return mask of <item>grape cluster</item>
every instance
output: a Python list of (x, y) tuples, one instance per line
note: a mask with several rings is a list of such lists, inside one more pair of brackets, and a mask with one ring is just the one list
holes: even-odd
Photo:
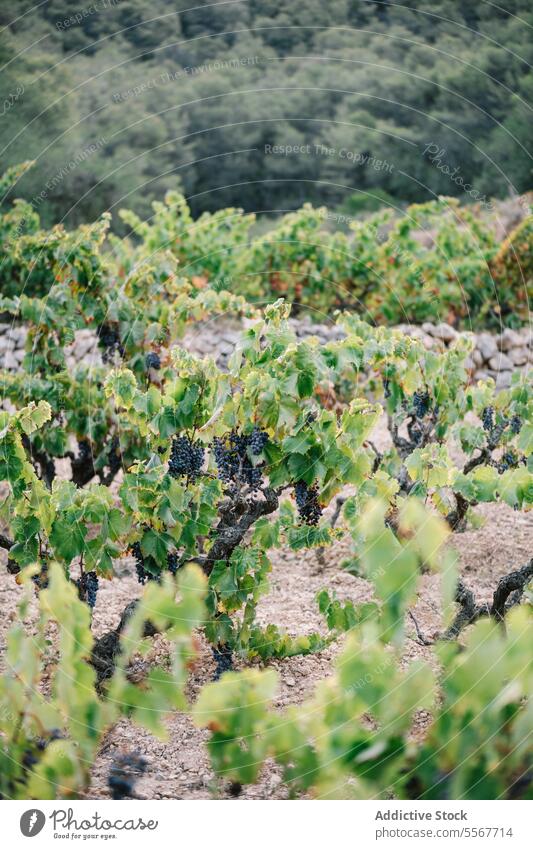
[(97, 592), (99, 587), (99, 583), (97, 573), (94, 571), (90, 571), (82, 574), (78, 582), (79, 593), (82, 600), (86, 599), (89, 606), (94, 609), (96, 602)]
[(503, 422), (495, 426), (492, 430), (489, 435), (489, 447), (494, 448), (498, 445), (501, 439), (503, 433), (508, 423), (504, 421)]
[(31, 770), (39, 762), (40, 758), (50, 743), (56, 740), (64, 739), (63, 733), (57, 729), (52, 729), (49, 733), (47, 737), (40, 737), (34, 738), (35, 745), (34, 749), (29, 747), (24, 750), (21, 763), (25, 770)]
[(98, 329), (98, 340), (100, 347), (104, 349), (102, 357), (105, 363), (112, 359), (116, 351), (122, 357), (125, 352), (121, 342), (118, 330), (108, 323), (103, 323)]
[(318, 488), (316, 484), (310, 487), (303, 481), (298, 481), (294, 488), (296, 501), (300, 518), (305, 524), (312, 525), (317, 525), (322, 513), (322, 509), (318, 501)]
[(215, 681), (219, 680), (222, 674), (233, 669), (232, 656), (232, 650), (226, 645), (219, 644), (219, 647), (212, 647), (212, 651), (216, 666), (213, 680)]
[(518, 456), (512, 451), (506, 451), (502, 456), (500, 461), (497, 466), (497, 471), (501, 474), (509, 469), (518, 467), (520, 461)]
[(88, 461), (91, 459), (92, 453), (90, 442), (86, 439), (78, 440), (78, 461)]
[(195, 443), (185, 436), (181, 436), (173, 439), (170, 457), (168, 467), (168, 471), (172, 478), (176, 478), (186, 475), (190, 477), (196, 477), (200, 472), (204, 462), (204, 447), (199, 443)]
[(138, 581), (141, 585), (145, 584), (148, 578), (147, 574), (144, 567), (144, 559), (141, 548), (140, 542), (135, 542), (132, 547), (132, 552), (136, 562), (136, 569)]
[(155, 352), (149, 352), (145, 358), (145, 364), (147, 371), (148, 369), (161, 370), (161, 363), (159, 355)]
[(167, 566), (172, 575), (175, 575), (179, 567), (179, 559), (177, 553), (169, 553), (167, 556)]
[(251, 451), (254, 456), (257, 456), (261, 454), (267, 443), (269, 438), (267, 433), (255, 426), (249, 437), (249, 443)]
[(234, 429), (227, 435), (221, 438), (216, 437), (213, 442), (213, 450), (219, 477), (230, 489), (237, 485), (248, 485), (253, 492), (259, 489), (262, 483), (262, 471), (263, 463), (254, 466), (248, 455), (248, 447), (253, 456), (260, 455), (268, 441), (268, 435), (264, 432), (256, 428), (249, 434), (241, 434)]
[(489, 406), (484, 408), (481, 414), (481, 419), (484, 430), (488, 432), (492, 431), (494, 427), (494, 408), (491, 406)]
[(427, 391), (422, 392), (416, 391), (413, 396), (413, 407), (416, 418), (422, 419), (426, 416), (430, 408), (430, 397)]
[(146, 770), (147, 764), (146, 760), (139, 755), (135, 754), (127, 754), (119, 757), (113, 764), (109, 772), (108, 780), (108, 784), (113, 800), (117, 800), (134, 797), (134, 784), (136, 779), (144, 774)]
[(512, 433), (516, 435), (520, 433), (522, 426), (522, 421), (521, 417), (517, 415), (513, 415), (510, 421), (510, 428)]

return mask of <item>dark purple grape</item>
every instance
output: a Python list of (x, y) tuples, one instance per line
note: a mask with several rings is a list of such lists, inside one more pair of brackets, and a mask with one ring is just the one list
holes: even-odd
[(92, 456), (92, 450), (90, 442), (86, 439), (78, 441), (78, 461), (88, 461)]
[(104, 362), (108, 362), (117, 351), (120, 356), (124, 356), (124, 348), (121, 342), (118, 329), (107, 323), (103, 323), (98, 329), (98, 343), (100, 347), (104, 349), (102, 357)]
[(122, 457), (120, 449), (120, 443), (118, 437), (114, 436), (111, 441), (107, 456), (107, 463), (112, 474), (116, 474), (120, 469), (122, 465)]
[(134, 784), (136, 779), (144, 774), (146, 770), (147, 764), (146, 760), (137, 754), (127, 754), (119, 757), (113, 764), (110, 770), (108, 778), (108, 785), (113, 799), (117, 800), (134, 797)]
[(215, 681), (219, 680), (222, 674), (233, 669), (232, 650), (226, 645), (221, 644), (217, 647), (212, 647), (213, 656), (216, 664), (216, 668), (213, 680)]
[(86, 600), (91, 609), (94, 609), (96, 602), (97, 592), (99, 587), (99, 583), (97, 573), (94, 571), (90, 571), (82, 574), (78, 582), (78, 587), (81, 600)]
[(517, 467), (520, 461), (518, 456), (512, 451), (506, 451), (502, 456), (500, 461), (497, 467), (498, 472), (501, 474), (509, 469)]
[(322, 513), (322, 509), (318, 501), (318, 488), (316, 484), (310, 487), (303, 481), (298, 481), (294, 487), (295, 497), (300, 518), (305, 524), (312, 525), (317, 525)]
[(167, 556), (167, 566), (172, 575), (175, 575), (179, 567), (179, 559), (177, 553), (169, 553)]

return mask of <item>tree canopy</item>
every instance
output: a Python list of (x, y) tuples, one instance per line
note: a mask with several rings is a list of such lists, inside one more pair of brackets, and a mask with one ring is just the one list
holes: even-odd
[(413, 0), (400, 4), (359, 0), (302, 0), (297, 4), (271, 0), (194, 4), (161, 0), (49, 0), (36, 6), (29, 0), (4, 0), (0, 9), (3, 119), (0, 128), (1, 167), (32, 157), (38, 161), (17, 188), (49, 221), (64, 218), (72, 225), (124, 204), (145, 215), (152, 199), (161, 197), (164, 189), (182, 186), (195, 213), (232, 205), (271, 214), (299, 206), (305, 200), (354, 212), (377, 205), (429, 200), (440, 194), (481, 201), (531, 189), (531, 159), (526, 135), (533, 87), (531, 31), (533, 10), (528, 0), (508, 0), (505, 9), (490, 3), (468, 4), (445, 0)]

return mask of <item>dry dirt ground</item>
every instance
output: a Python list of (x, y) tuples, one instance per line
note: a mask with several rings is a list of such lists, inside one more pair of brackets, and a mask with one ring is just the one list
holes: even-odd
[[(146, 798), (227, 798), (227, 787), (216, 781), (210, 768), (204, 745), (207, 733), (194, 727), (188, 716), (177, 712), (167, 717), (168, 739), (163, 743), (124, 720), (110, 732), (95, 764), (90, 796), (108, 798), (107, 777), (113, 758), (120, 752), (139, 751), (148, 763), (147, 773), (137, 784), (138, 794)], [(272, 622), (282, 625), (293, 636), (323, 628), (315, 600), (316, 593), (324, 587), (334, 590), (339, 598), (360, 601), (371, 600), (371, 585), (365, 580), (347, 573), (340, 565), (348, 553), (346, 543), (341, 541), (324, 553), (324, 562), (320, 563), (315, 552), (305, 555), (288, 551), (272, 552), (271, 593), (261, 601), (259, 612), (261, 624)], [(487, 522), (483, 528), (455, 536), (452, 543), (459, 555), (465, 583), (474, 590), (480, 601), (489, 600), (499, 578), (513, 568), (523, 564), (531, 555), (533, 532), (533, 516), (514, 512), (505, 506), (490, 504), (481, 510)], [(288, 705), (301, 703), (311, 695), (317, 682), (330, 674), (335, 657), (341, 646), (337, 644), (319, 654), (271, 662), (279, 673), (279, 687), (275, 707), (281, 709)], [(137, 581), (131, 576), (108, 584), (100, 591), (95, 626), (98, 634), (117, 622), (125, 603), (138, 592)], [(422, 633), (429, 636), (440, 629), (438, 575), (425, 575), (422, 579), (421, 598), (414, 611)], [(276, 766), (271, 764), (263, 772), (257, 784), (244, 790), (241, 798), (267, 799), (288, 797)], [(189, 687), (189, 697), (194, 700), (200, 687), (213, 677), (214, 665), (209, 647), (202, 641), (199, 655)], [(414, 627), (409, 625), (406, 658), (431, 657), (431, 649), (420, 645), (416, 639)], [(166, 653), (165, 638), (157, 637), (154, 642), (154, 660), (164, 661)], [(419, 716), (417, 733), (422, 733), (429, 717)], [(2, 596), (2, 606), (8, 600)]]

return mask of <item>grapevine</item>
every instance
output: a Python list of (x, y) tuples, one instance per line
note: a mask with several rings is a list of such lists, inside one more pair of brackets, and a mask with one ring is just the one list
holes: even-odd
[(224, 673), (233, 669), (233, 663), (232, 650), (227, 646), (221, 645), (217, 647), (212, 647), (212, 651), (216, 666), (213, 680), (219, 680)]
[(159, 355), (155, 352), (149, 352), (145, 358), (145, 364), (147, 369), (153, 369), (157, 371), (161, 369), (161, 361)]
[(177, 553), (169, 553), (167, 556), (167, 565), (169, 572), (173, 575), (175, 575), (180, 566), (180, 562)]
[(262, 477), (261, 464), (255, 466), (248, 455), (248, 448), (254, 456), (260, 455), (268, 440), (268, 435), (255, 428), (251, 434), (243, 434), (234, 430), (225, 436), (214, 438), (213, 449), (219, 477), (230, 491), (235, 491), (237, 487), (248, 486), (252, 492), (258, 490), (262, 484)]
[(82, 574), (78, 582), (80, 596), (82, 599), (86, 599), (87, 603), (91, 609), (94, 609), (96, 602), (97, 594), (99, 587), (99, 582), (97, 574), (95, 571), (89, 571)]
[(135, 798), (135, 793), (134, 788), (135, 780), (142, 776), (145, 772), (147, 767), (147, 761), (142, 757), (135, 754), (123, 755), (116, 759), (109, 771), (108, 783), (112, 798), (117, 800), (129, 798)]
[(121, 341), (118, 329), (107, 323), (103, 323), (98, 330), (98, 338), (99, 344), (103, 350), (103, 358), (105, 362), (111, 361), (116, 353), (123, 358), (125, 351)]
[[(381, 798), (392, 791), (400, 798), (428, 798), (433, 791), (467, 799), (483, 792), (490, 798), (530, 794), (528, 762), (520, 745), (526, 724), (532, 563), (505, 563), (488, 594), (478, 594), (474, 573), (452, 555), (452, 534), (474, 530), (496, 510), (531, 510), (533, 393), (524, 371), (515, 373), (501, 392), (491, 380), (472, 380), (473, 339), (459, 332), (444, 350), (431, 350), (415, 336), (384, 326), (395, 306), (378, 275), (393, 265), (407, 314), (432, 313), (388, 245), (375, 245), (364, 221), (355, 227), (359, 241), (348, 244), (342, 234), (322, 234), (316, 209), (291, 213), (270, 231), (248, 237), (249, 221), (239, 217), (240, 248), (231, 255), (232, 223), (225, 257), (205, 258), (186, 233), (180, 243), (176, 221), (189, 213), (184, 199), (174, 196), (177, 214), (168, 201), (158, 206), (150, 223), (136, 222), (136, 242), (114, 243), (122, 262), (104, 248), (108, 218), (90, 228), (76, 258), (71, 236), (55, 232), (58, 257), (69, 243), (68, 274), (47, 253), (47, 290), (2, 297), (0, 309), (26, 332), (26, 354), (16, 370), (0, 372), (4, 406), (0, 413), (0, 545), (10, 581), (25, 600), (7, 643), (7, 662), (0, 678), (0, 781), (2, 797), (49, 798), (66, 788), (70, 798), (84, 796), (104, 737), (122, 717), (160, 735), (170, 710), (190, 712), (211, 737), (208, 748), (214, 771), (235, 796), (273, 759), (290, 793)], [(344, 654), (338, 666), (302, 710), (274, 709), (275, 666), (288, 685), (306, 665), (290, 659), (323, 651), (342, 637)], [(314, 631), (277, 618), (263, 596), (290, 588), (295, 577), (304, 584), (311, 575), (324, 583), (315, 600), (323, 624)], [(281, 299), (258, 309), (263, 287), (293, 296), (298, 308), (342, 306), (329, 342), (314, 336), (293, 321), (293, 305)], [(193, 354), (195, 330), (228, 315), (244, 326), (230, 356), (214, 358)], [(141, 757), (126, 754), (109, 771), (108, 793), (114, 798), (136, 798), (134, 782), (147, 768)], [(435, 223), (439, 203), (410, 211), (420, 226), (433, 222), (442, 238), (482, 275), (463, 229)], [(421, 251), (409, 223), (386, 219), (395, 238), (406, 241), (426, 273), (442, 280), (436, 256)], [(426, 628), (417, 608), (435, 574), (443, 588), (438, 627)], [(103, 605), (122, 579), (126, 553), (132, 552), (139, 588), (124, 580), (125, 607), (115, 615)], [(72, 346), (81, 330), (103, 356), (72, 364)], [(226, 261), (243, 283), (245, 298), (211, 279)], [(438, 296), (450, 311), (458, 301), (456, 283), (452, 280)], [(413, 642), (424, 646), (423, 665), (406, 666)], [(205, 217), (208, 238), (220, 237), (221, 216)], [(372, 308), (372, 325), (345, 307), (360, 300), (360, 308)], [(421, 711), (432, 714), (422, 735), (413, 733)], [(152, 669), (162, 644), (168, 651), (163, 670)], [(330, 546), (336, 570), (334, 594), (326, 554)], [(38, 621), (26, 633), (27, 611), (38, 609)], [(354, 581), (366, 581), (363, 594), (351, 591)], [(488, 261), (494, 246), (480, 236)], [(321, 274), (343, 285), (327, 289)], [(30, 254), (43, 235), (24, 244)], [(470, 300), (479, 298), (470, 276)], [(456, 328), (465, 316), (457, 306)], [(479, 667), (490, 668), (480, 684)], [(194, 688), (185, 686), (193, 669)]]

